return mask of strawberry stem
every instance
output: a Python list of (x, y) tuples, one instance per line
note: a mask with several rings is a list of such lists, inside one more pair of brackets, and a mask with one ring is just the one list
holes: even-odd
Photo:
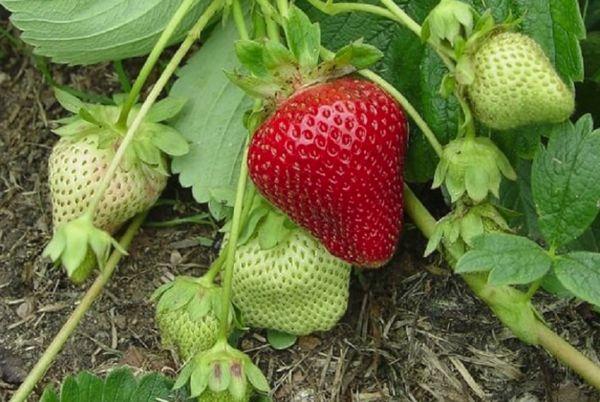
[[(212, 283), (220, 271), (225, 261), (226, 253), (220, 253), (218, 257), (213, 262), (210, 266), (206, 273), (200, 279), (205, 279)], [(228, 245), (225, 245), (224, 249), (228, 250)]]
[[(499, 319), (516, 334), (529, 334), (535, 341), (531, 343), (540, 345), (558, 359), (577, 373), (591, 385), (600, 390), (600, 367), (547, 327), (538, 319), (532, 321), (520, 321), (514, 319), (515, 308), (534, 310), (531, 306), (522, 302), (528, 298), (526, 294), (508, 286), (500, 287), (495, 287), (488, 284), (486, 275), (460, 275), (476, 295), (485, 302)], [(408, 186), (405, 185), (404, 193), (405, 209), (408, 215), (426, 238), (431, 237), (437, 222)], [(447, 247), (446, 249), (451, 265), (455, 264), (462, 255), (462, 251), (454, 247)], [(537, 313), (533, 311), (525, 311), (536, 317)], [(500, 294), (505, 299), (499, 299)], [(507, 305), (512, 307), (507, 309)]]
[(223, 0), (214, 0), (207, 8), (189, 32), (180, 46), (169, 62), (144, 102), (131, 125), (128, 129), (112, 160), (110, 165), (100, 183), (88, 208), (88, 212), (94, 214), (116, 171), (126, 151), (134, 136), (150, 109), (189, 50), (211, 19), (223, 6)]
[(127, 126), (127, 120), (130, 112), (138, 97), (143, 86), (163, 51), (166, 47), (175, 31), (194, 4), (196, 4), (198, 0), (184, 0), (178, 8), (175, 13), (167, 24), (161, 35), (146, 60), (130, 91), (121, 111), (116, 125), (124, 130)]
[(277, 11), (273, 7), (268, 0), (257, 0), (264, 18), (268, 37), (270, 39), (277, 42), (281, 42), (279, 26), (273, 18)]
[[(245, 222), (250, 206), (248, 202), (244, 202), (246, 192), (248, 175), (247, 157), (248, 155), (248, 147), (250, 136), (248, 136), (244, 145), (239, 177), (237, 185), (235, 202), (229, 239), (224, 251), (217, 260), (225, 258), (225, 268), (222, 277), (222, 290), (220, 325), (220, 329), (219, 340), (226, 342), (229, 335), (232, 286), (233, 272), (235, 260), (235, 255), (240, 229)], [(239, 0), (234, 0), (233, 11), (235, 24), (241, 39), (249, 39), (248, 32), (239, 2)], [(251, 202), (254, 197), (254, 190), (251, 191), (249, 198)], [(236, 2), (238, 10), (236, 13)]]
[(342, 13), (357, 12), (364, 12), (384, 17), (391, 20), (396, 20), (400, 22), (396, 16), (388, 10), (384, 8), (370, 4), (356, 3), (340, 3), (326, 2), (319, 0), (308, 0), (309, 3), (316, 8), (326, 14), (330, 15), (334, 15)]
[(239, 0), (233, 0), (232, 9), (233, 16), (234, 20), (240, 39), (245, 40), (249, 38), (248, 30), (246, 26), (245, 20), (241, 6)]
[(222, 279), (222, 305), (220, 321), (220, 339), (227, 339), (229, 335), (229, 320), (231, 301), (233, 270), (237, 245), (241, 224), (242, 211), (244, 206), (244, 199), (247, 180), (248, 166), (247, 168), (248, 140), (245, 145), (240, 170), (240, 174), (237, 186), (235, 203), (229, 240), (226, 252), (225, 268)]
[[(111, 255), (104, 268), (99, 275), (53, 340), (18, 389), (11, 398), (10, 402), (20, 402), (25, 401), (36, 385), (56, 358), (58, 354), (83, 317), (100, 294), (110, 279), (121, 258), (124, 254), (116, 248)], [(136, 216), (120, 239), (119, 243), (122, 249), (128, 248), (147, 215), (147, 211)]]

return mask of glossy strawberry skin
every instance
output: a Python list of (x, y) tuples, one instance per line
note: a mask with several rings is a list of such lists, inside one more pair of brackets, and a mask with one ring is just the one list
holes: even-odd
[(408, 136), (408, 126), (404, 113), (391, 96), (371, 82), (351, 77), (345, 77), (301, 90), (280, 104), (275, 111), (258, 129), (251, 141), (248, 157), (249, 174), (259, 190), (269, 201), (289, 215), (291, 219), (317, 237), (332, 254), (355, 265), (365, 267), (377, 267), (388, 261), (393, 256), (402, 226), (403, 202), (403, 164)]

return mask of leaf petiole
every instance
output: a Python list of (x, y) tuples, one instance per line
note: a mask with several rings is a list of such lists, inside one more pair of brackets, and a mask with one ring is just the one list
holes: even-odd
[(245, 145), (240, 170), (240, 174), (237, 186), (235, 203), (229, 240), (226, 250), (225, 269), (222, 278), (222, 306), (220, 320), (220, 333), (219, 337), (224, 340), (228, 339), (230, 326), (229, 319), (232, 288), (233, 270), (238, 239), (240, 233), (242, 213), (244, 205), (244, 199), (246, 188), (248, 169), (247, 164), (248, 140)]
[(138, 97), (143, 86), (163, 51), (166, 47), (175, 31), (197, 0), (183, 0), (183, 1), (163, 31), (157, 42), (148, 56), (128, 95), (121, 111), (117, 122), (117, 126), (123, 128), (127, 127), (127, 122), (129, 114)]

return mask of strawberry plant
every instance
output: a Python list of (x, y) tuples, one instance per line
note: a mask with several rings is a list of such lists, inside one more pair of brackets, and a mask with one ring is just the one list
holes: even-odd
[[(50, 154), (49, 168), (54, 234), (44, 253), (76, 283), (84, 283), (97, 268), (99, 277), (13, 398), (16, 402), (27, 398), (92, 302), (97, 298), (172, 173), (218, 223), (225, 239), (214, 262), (202, 277), (178, 277), (155, 291), (156, 319), (164, 346), (177, 352), (183, 366), (173, 386), (202, 401), (246, 401), (270, 394), (266, 377), (234, 340), (237, 332), (252, 327), (265, 329), (274, 348), (290, 346), (298, 336), (331, 329), (347, 309), (351, 269), (385, 269), (403, 238), (406, 218), (428, 239), (423, 255), (439, 253), (494, 315), (523, 343), (544, 348), (595, 388), (600, 389), (600, 367), (547, 326), (533, 298), (541, 291), (600, 307), (600, 253), (589, 241), (597, 229), (600, 194), (600, 133), (591, 114), (577, 113), (575, 83), (585, 78), (580, 42), (587, 34), (578, 1), (382, 1), (378, 3), (269, 0), (186, 0), (142, 3), (125, 10), (127, 1), (111, 0), (92, 10), (67, 8), (68, 0), (52, 0), (40, 8), (35, 1), (1, 1), (12, 13), (12, 21), (35, 51), (57, 63), (88, 64), (149, 54), (128, 94), (112, 94), (112, 105), (87, 103), (62, 89), (55, 90), (58, 101), (71, 115), (60, 120), (54, 132), (61, 137)], [(444, 202), (435, 219), (413, 190), (440, 192)], [(168, 44), (177, 45), (146, 97), (141, 91)], [(112, 238), (132, 218), (120, 241)], [(83, 375), (76, 381), (102, 384)], [(190, 55), (198, 39), (203, 44)], [(59, 399), (48, 390), (48, 400)]]

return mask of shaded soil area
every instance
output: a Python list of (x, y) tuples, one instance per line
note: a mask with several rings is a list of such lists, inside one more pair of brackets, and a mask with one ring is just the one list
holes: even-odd
[[(250, 353), (268, 376), (277, 401), (549, 401), (572, 402), (599, 401), (600, 396), (541, 349), (524, 345), (512, 336), (470, 292), (459, 278), (450, 274), (440, 259), (421, 259), (424, 241), (409, 224), (397, 257), (385, 269), (353, 277), (349, 310), (335, 330), (301, 338), (293, 348), (276, 352), (266, 343), (264, 331), (251, 331), (243, 336), (240, 346)], [(57, 137), (50, 132), (52, 120), (64, 115), (26, 48), (21, 50), (4, 37), (0, 41), (0, 400), (7, 400), (71, 312), (86, 289), (69, 284), (61, 270), (55, 269), (40, 255), (52, 232), (47, 182), (47, 156)], [(38, 395), (44, 385), (59, 382), (66, 374), (85, 369), (100, 374), (125, 363), (141, 370), (156, 370), (174, 376), (177, 366), (172, 354), (161, 349), (149, 296), (158, 285), (177, 274), (200, 275), (214, 257), (213, 248), (200, 246), (197, 237), (214, 238), (214, 229), (196, 224), (166, 228), (144, 228), (134, 241), (129, 257), (123, 260), (107, 289), (89, 312), (37, 389)], [(542, 296), (536, 302), (551, 327), (598, 363), (600, 351), (600, 320), (585, 306)], [(83, 91), (109, 94), (120, 86), (111, 64), (81, 68), (50, 67), (55, 81)], [(200, 210), (187, 191), (178, 187), (174, 179), (164, 197), (176, 201), (153, 212), (150, 221), (188, 215)], [(135, 71), (135, 62), (129, 68)]]

